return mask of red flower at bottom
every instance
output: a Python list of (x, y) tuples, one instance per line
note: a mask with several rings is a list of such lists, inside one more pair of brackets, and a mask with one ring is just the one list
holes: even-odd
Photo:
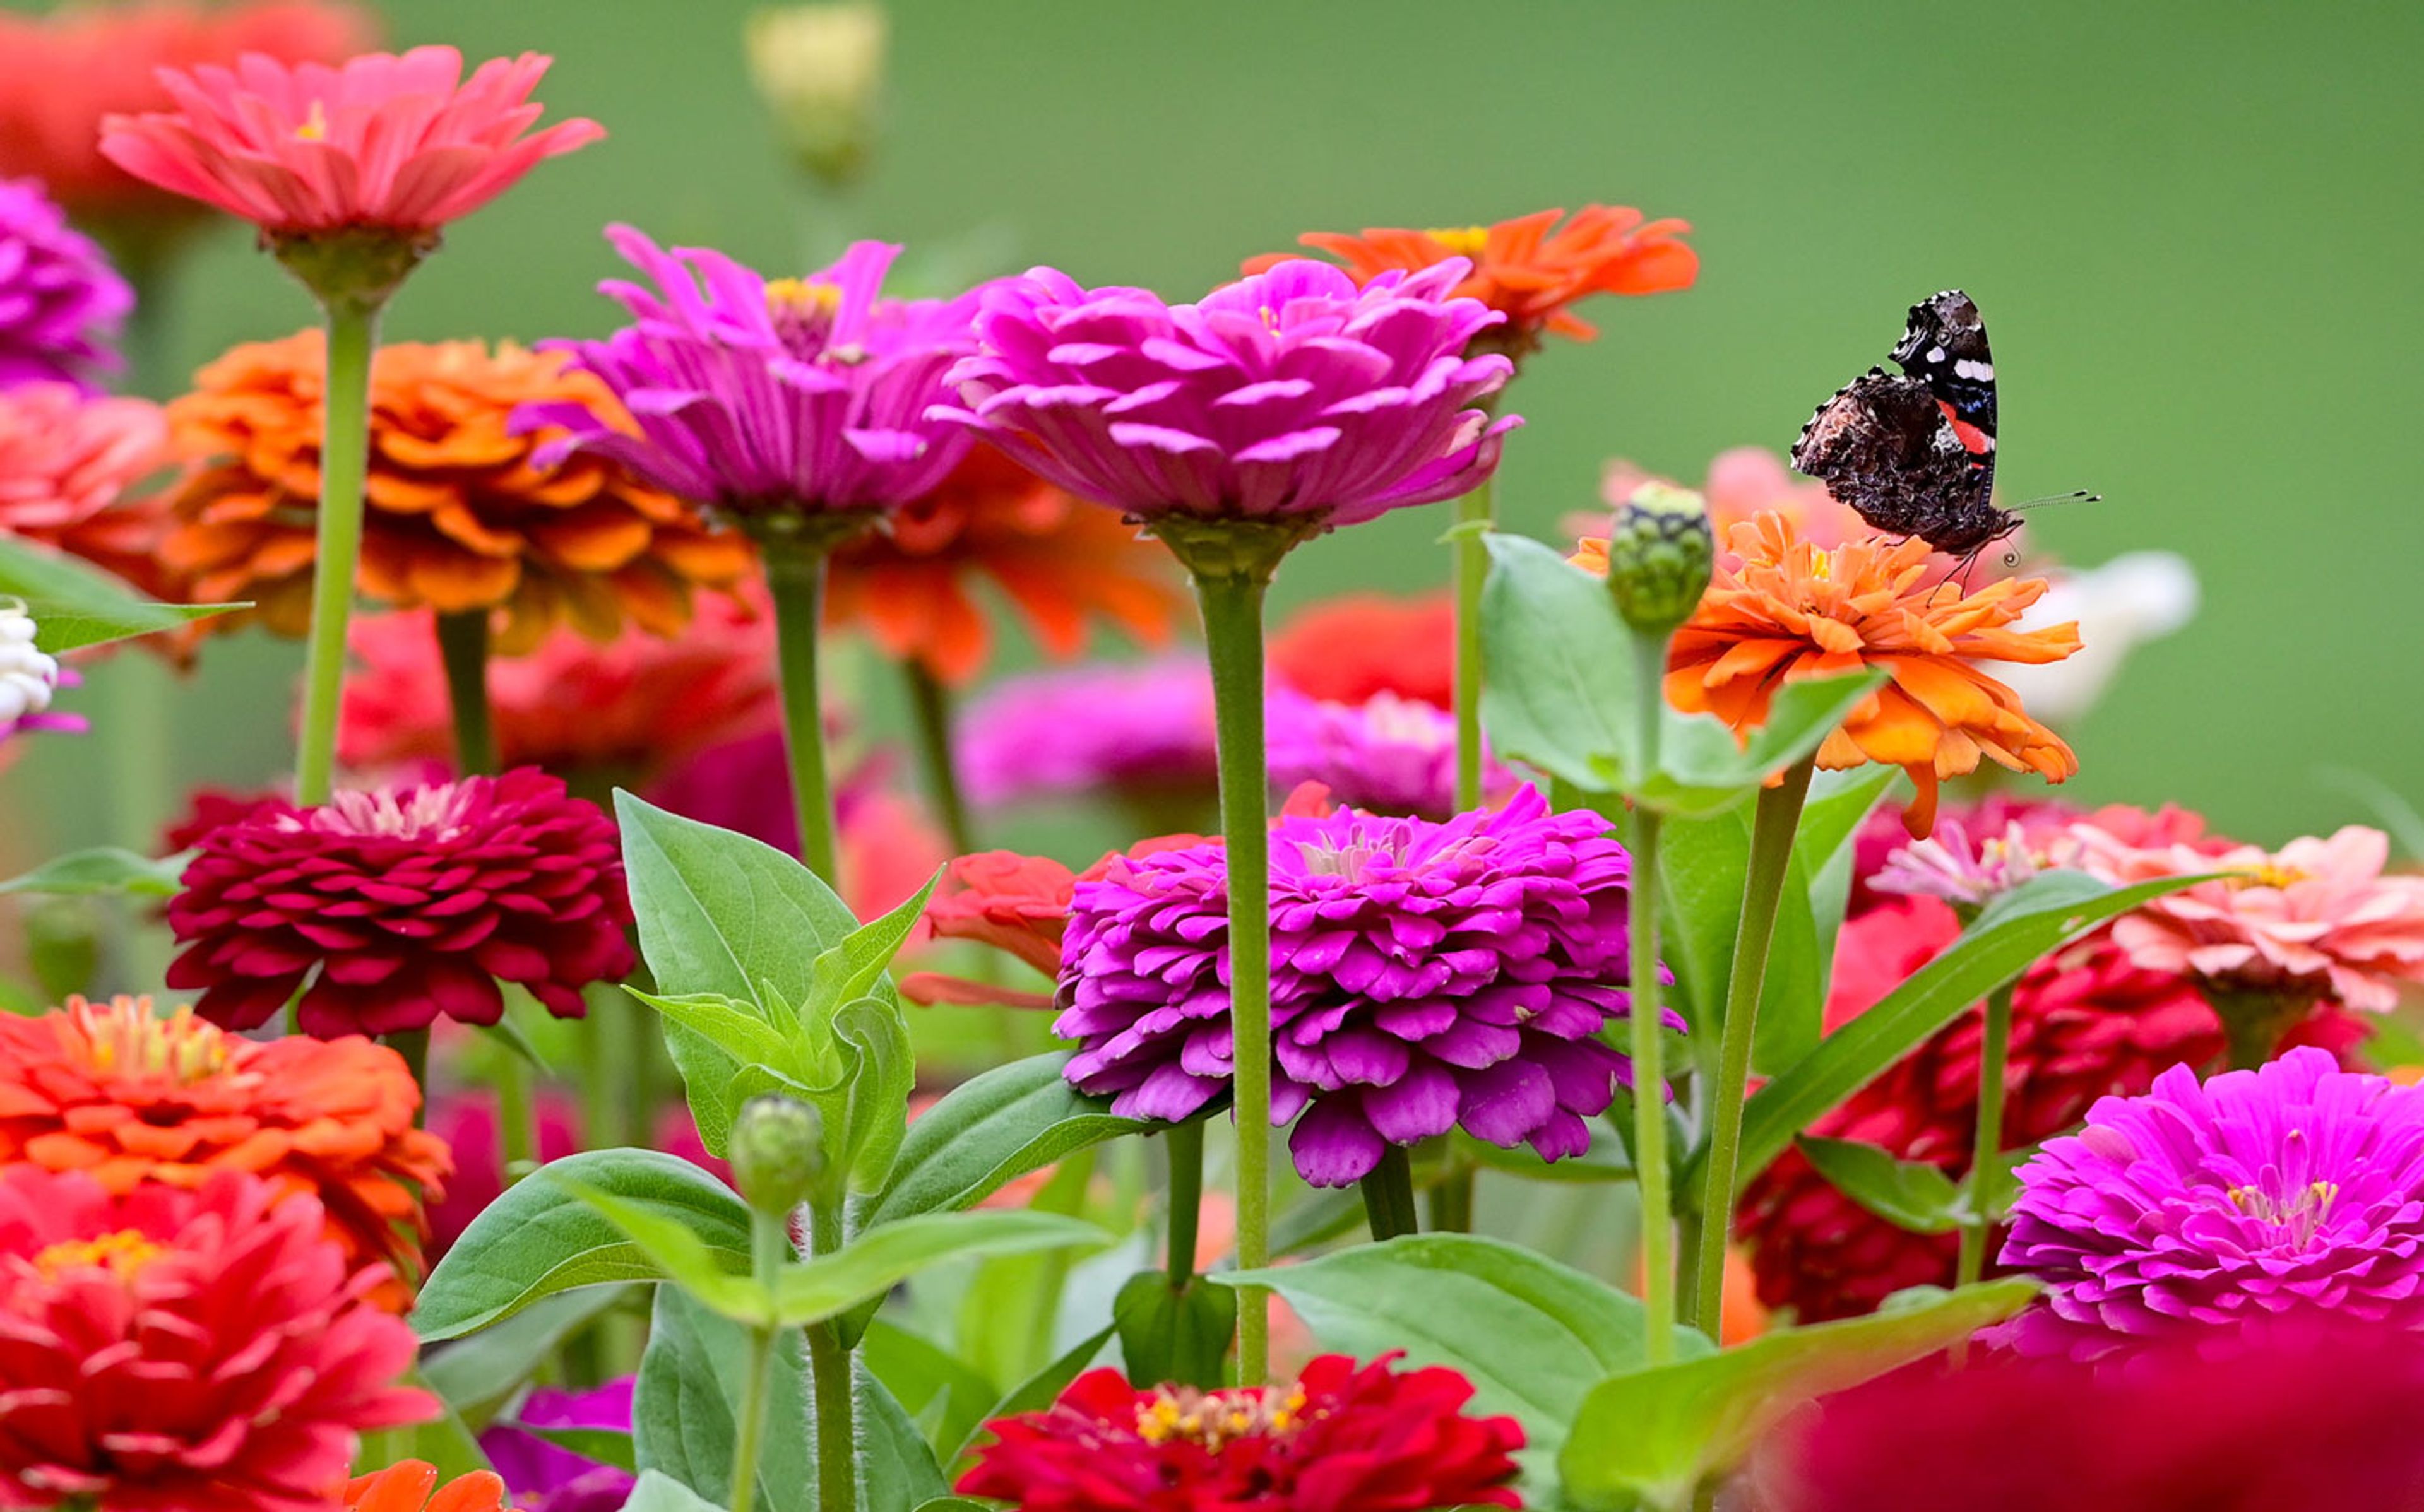
[(1524, 1433), (1513, 1418), (1465, 1415), (1474, 1389), (1462, 1375), (1440, 1366), (1398, 1372), (1394, 1353), (1360, 1369), (1346, 1356), (1316, 1357), (1292, 1386), (1204, 1392), (1184, 1387), (1136, 1388), (1109, 1368), (1089, 1372), (1071, 1384), (1050, 1409), (987, 1423), (995, 1437), (956, 1488), (961, 1494), (1014, 1500), (1022, 1512), (1411, 1512), (1470, 1504), (1521, 1506), (1510, 1481)]

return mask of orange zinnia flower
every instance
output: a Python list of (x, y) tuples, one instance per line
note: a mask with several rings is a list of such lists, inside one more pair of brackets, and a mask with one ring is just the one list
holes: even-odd
[(355, 1512), (505, 1512), (507, 1489), (501, 1477), (488, 1471), (470, 1472), (439, 1488), (437, 1467), (423, 1461), (406, 1459), (381, 1471), (353, 1478), (344, 1488), (343, 1505)]
[(2033, 770), (2056, 784), (2077, 772), (2076, 756), (2053, 731), (2028, 716), (2016, 694), (1979, 667), (1980, 662), (2048, 663), (2080, 649), (2075, 624), (2025, 632), (2009, 627), (2049, 586), (2043, 580), (2005, 580), (1969, 596), (1954, 583), (1924, 584), (1930, 550), (1923, 540), (1858, 539), (1827, 552), (1802, 539), (1789, 520), (1772, 513), (1731, 529), (1730, 550), (1694, 615), (1674, 636), (1666, 688), (1668, 702), (1686, 712), (1714, 712), (1739, 732), (1761, 724), (1777, 690), (1789, 681), (1883, 668), (1890, 679), (1827, 737), (1818, 753), (1818, 765), (1837, 770), (1876, 761), (1902, 767), (1919, 789), (1904, 819), (1914, 836), (1931, 833), (1940, 778), (1971, 772), (1983, 755), (2012, 770)]
[[(710, 532), (694, 510), (593, 456), (575, 454), (550, 470), (534, 469), (530, 455), (553, 434), (510, 435), (507, 420), (518, 404), (568, 399), (620, 415), (595, 377), (566, 370), (562, 354), (463, 342), (382, 346), (373, 365), (370, 466), (359, 590), (392, 606), (454, 612), (502, 609), (501, 651), (528, 651), (560, 617), (601, 640), (615, 634), (627, 618), (658, 634), (675, 634), (687, 623), (694, 586), (729, 587), (749, 570), (748, 547), (736, 534)], [(308, 627), (322, 421), (322, 334), (313, 329), (279, 342), (240, 345), (199, 373), (197, 390), (169, 406), (174, 448), (192, 470), (171, 501), (178, 520), (161, 549), (163, 564), (184, 578), (194, 601), (250, 599), (272, 630), (298, 637)]]
[[(1594, 294), (1644, 294), (1687, 289), (1697, 277), (1697, 253), (1680, 238), (1690, 230), (1687, 222), (1673, 218), (1650, 222), (1635, 208), (1590, 204), (1558, 227), (1563, 210), (1550, 209), (1491, 225), (1443, 230), (1367, 229), (1359, 236), (1330, 232), (1306, 232), (1300, 243), (1335, 257), (1359, 285), (1390, 269), (1415, 271), (1455, 256), (1471, 260), (1473, 270), (1453, 293), (1481, 300), (1508, 317), (1505, 326), (1483, 332), (1475, 343), (1519, 356), (1537, 348), (1544, 330), (1582, 341), (1594, 338), (1596, 329), (1571, 313), (1569, 307)], [(1244, 264), (1248, 275), (1264, 270), (1290, 254), (1266, 254)]]
[(869, 533), (837, 549), (832, 557), (826, 621), (830, 628), (863, 627), (891, 658), (916, 658), (937, 680), (957, 685), (973, 680), (987, 660), (992, 638), (984, 613), (969, 591), (972, 580), (989, 576), (1023, 613), (1047, 654), (1066, 660), (1084, 650), (1090, 614), (1110, 619), (1149, 646), (1163, 645), (1185, 597), (1167, 551), (1146, 542), (1110, 512), (1081, 503), (989, 446), (978, 446), (931, 495), (889, 515), (885, 531)]
[[(437, 1194), (452, 1165), (444, 1143), (413, 1125), (422, 1094), (400, 1055), (367, 1039), (249, 1041), (198, 1019), (186, 1009), (157, 1015), (150, 999), (120, 996), (104, 1005), (71, 996), (65, 1007), (36, 1018), (0, 1016), (0, 1164), (22, 1162), (89, 1175), (115, 1197), (148, 1182), (197, 1189), (219, 1170), (235, 1169), (269, 1180), (284, 1192), (310, 1192), (327, 1210), (329, 1231), (355, 1261), (384, 1260), (404, 1279), (420, 1274), (424, 1199)], [(396, 1312), (410, 1304), (408, 1280), (390, 1279), (376, 1297)]]

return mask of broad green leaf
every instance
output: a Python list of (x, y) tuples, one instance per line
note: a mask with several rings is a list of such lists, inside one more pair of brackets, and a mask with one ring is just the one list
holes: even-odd
[(1111, 1236), (1092, 1224), (1053, 1214), (1004, 1209), (919, 1215), (863, 1233), (837, 1252), (786, 1267), (776, 1285), (777, 1320), (786, 1326), (796, 1326), (828, 1318), (943, 1260), (976, 1256), (1005, 1255), (1104, 1245)]
[[(643, 1473), (653, 1470), (680, 1483), (719, 1509), (730, 1504), (738, 1406), (744, 1397), (752, 1358), (748, 1330), (707, 1309), (679, 1288), (660, 1285), (634, 1393), (633, 1410), (635, 1462)], [(778, 1334), (765, 1405), (765, 1422), (785, 1426), (763, 1435), (755, 1504), (770, 1512), (816, 1512), (810, 1385), (803, 1334), (788, 1329)]]
[(1746, 1106), (1739, 1169), (1745, 1182), (1765, 1168), (1799, 1133), (1997, 987), (2015, 979), (2036, 959), (2145, 902), (2204, 880), (2198, 877), (2162, 879), (2114, 890), (2082, 873), (2064, 870), (2045, 873), (1990, 903), (1954, 943), (1876, 1005), (1822, 1041), (1809, 1057), (1782, 1072), (1752, 1096)]
[(473, 1431), (486, 1427), (492, 1417), (539, 1367), (549, 1362), (563, 1342), (622, 1301), (627, 1291), (620, 1287), (594, 1287), (550, 1297), (504, 1320), (423, 1354), (423, 1369), (428, 1384)]
[(24, 874), (0, 882), (0, 894), (25, 893), (72, 896), (113, 895), (158, 898), (175, 897), (191, 852), (155, 859), (118, 848), (104, 847), (76, 851), (56, 858)]
[(678, 1284), (718, 1313), (746, 1323), (772, 1325), (773, 1299), (767, 1287), (747, 1274), (733, 1274), (728, 1265), (728, 1256), (710, 1247), (680, 1220), (578, 1180), (550, 1167), (531, 1179), (553, 1182), (596, 1210), (628, 1237), (643, 1258), (656, 1269), (657, 1278)]
[(120, 581), (77, 561), (21, 540), (0, 537), (0, 598), (21, 599), (36, 624), (36, 645), (51, 655), (153, 633), (251, 606), (243, 602), (191, 605), (150, 603)]
[[(556, 1181), (531, 1179), (516, 1184), (481, 1212), (424, 1282), (411, 1320), (425, 1344), (451, 1339), (498, 1322), (545, 1297), (577, 1287), (659, 1279), (659, 1270), (623, 1231)], [(750, 1265), (750, 1218), (740, 1199), (712, 1175), (678, 1156), (633, 1149), (612, 1149), (576, 1154), (544, 1168), (678, 1222), (737, 1272)]]
[(635, 1449), (630, 1433), (600, 1428), (543, 1428), (520, 1424), (520, 1430), (593, 1461), (630, 1472), (635, 1470)]
[(1908, 1232), (1933, 1234), (1952, 1232), (1959, 1227), (1964, 1191), (1939, 1169), (1922, 1162), (1902, 1161), (1882, 1148), (1863, 1142), (1804, 1135), (1795, 1141), (1813, 1168), (1833, 1186), (1866, 1210)]
[[(1027, 1378), (981, 1415), (982, 1422), (1041, 1410), (1048, 1407), (1070, 1383), (1093, 1363), (1112, 1339), (1115, 1329), (1108, 1327), (1078, 1343)], [(949, 1457), (954, 1468), (974, 1448), (977, 1434), (972, 1432)]]
[(1060, 1074), (1071, 1054), (1055, 1051), (995, 1068), (955, 1088), (910, 1125), (886, 1185), (877, 1196), (862, 1204), (855, 1219), (860, 1230), (871, 1230), (918, 1214), (966, 1209), (1019, 1177), (1080, 1150), (1124, 1135), (1146, 1132), (1155, 1124), (1108, 1114), (1105, 1102), (1075, 1090)]
[(623, 1512), (724, 1512), (723, 1504), (709, 1502), (678, 1481), (660, 1471), (648, 1470), (640, 1475), (623, 1506)]
[(1662, 811), (1682, 816), (1704, 816), (1733, 807), (1750, 797), (1768, 777), (1809, 756), (1887, 678), (1883, 670), (1874, 669), (1847, 676), (1790, 682), (1774, 694), (1766, 720), (1743, 743), (1725, 724), (1707, 714), (1682, 714), (1665, 705), (1663, 710), (1659, 772), (1632, 796)]
[[(439, 1415), (406, 1431), (407, 1444), (399, 1457), (417, 1458), (435, 1466), (442, 1482), (457, 1476), (491, 1468), (474, 1432), (450, 1404), (441, 1401)], [(425, 1387), (429, 1384), (418, 1370), (407, 1375), (405, 1385)]]
[[(1526, 1462), (1535, 1474), (1550, 1464), (1586, 1394), (1603, 1379), (1640, 1365), (1644, 1325), (1637, 1298), (1516, 1245), (1474, 1235), (1433, 1233), (1334, 1251), (1299, 1265), (1222, 1274), (1225, 1284), (1259, 1284), (1282, 1295), (1325, 1347), (1365, 1359), (1401, 1348), (1414, 1365), (1452, 1365), (1475, 1383), (1474, 1413), (1515, 1415), (1527, 1430)], [(1680, 1355), (1705, 1353), (1711, 1347), (1703, 1335), (1680, 1328), (1675, 1338)]]
[(2017, 1311), (2035, 1294), (2035, 1282), (2014, 1279), (1966, 1288), (1860, 1318), (1778, 1331), (1706, 1358), (1619, 1375), (1590, 1390), (1563, 1441), (1558, 1465), (1566, 1500), (1583, 1512), (1619, 1512), (1642, 1504), (1669, 1512), (1682, 1512), (1703, 1482), (1729, 1471), (1767, 1426), (1803, 1404), (1932, 1354)]
[(670, 996), (655, 995), (627, 986), (624, 991), (687, 1030), (710, 1042), (737, 1061), (757, 1060), (786, 1067), (791, 1059), (791, 1042), (749, 1002), (714, 992)]
[(1139, 1272), (1123, 1286), (1114, 1305), (1115, 1323), (1128, 1377), (1133, 1381), (1179, 1382), (1207, 1389), (1222, 1386), (1229, 1345), (1236, 1324), (1237, 1303), (1234, 1290), (1196, 1276), (1183, 1292), (1172, 1289), (1167, 1273), (1158, 1269)]
[(1491, 670), (1484, 684), (1481, 715), (1492, 749), (1501, 759), (1524, 763), (1588, 790), (1620, 790), (1638, 765), (1633, 649), (1603, 581), (1535, 540), (1495, 533), (1484, 538), (1491, 562), (1482, 595), (1481, 635), (1485, 664)]
[[(1752, 833), (1752, 814), (1745, 806), (1703, 819), (1669, 819), (1662, 827), (1658, 852), (1661, 956), (1675, 973), (1692, 1032), (1711, 1043), (1722, 1028), (1736, 934), (1742, 915)], [(1794, 1063), (1813, 1049), (1820, 1036), (1826, 990), (1807, 876), (1797, 851), (1783, 883), (1755, 1027), (1754, 1068), (1766, 1073)]]
[(865, 1332), (859, 1345), (858, 1356), (912, 1415), (921, 1420), (929, 1442), (938, 1454), (953, 1451), (977, 1430), (987, 1409), (1001, 1395), (998, 1387), (947, 1349), (917, 1332), (879, 1317)]
[(834, 1033), (854, 1052), (855, 1066), (840, 1106), (841, 1118), (826, 1126), (843, 1131), (834, 1160), (853, 1191), (880, 1192), (888, 1181), (906, 1138), (908, 1102), (916, 1082), (915, 1058), (906, 1024), (897, 1001), (866, 995), (843, 1007), (835, 1018)]
[[(1064, 1249), (998, 1257), (980, 1266), (960, 1294), (955, 1337), (960, 1354), (997, 1381), (1019, 1379), (1050, 1360), (1074, 1257)], [(1096, 1153), (1087, 1149), (1060, 1161), (1027, 1202), (1027, 1212), (1073, 1218), (1087, 1208)]]

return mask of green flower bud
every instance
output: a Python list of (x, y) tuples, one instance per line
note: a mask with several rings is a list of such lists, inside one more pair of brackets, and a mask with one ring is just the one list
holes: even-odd
[(878, 98), (885, 71), (888, 23), (882, 6), (869, 3), (799, 4), (760, 10), (750, 17), (745, 37), (752, 81), (779, 121), (787, 144), (801, 165), (830, 186), (844, 187), (863, 174), (874, 135)]
[(815, 1108), (784, 1095), (770, 1094), (755, 1097), (742, 1106), (729, 1132), (728, 1155), (740, 1191), (755, 1210), (771, 1215), (788, 1215), (803, 1202), (826, 1170), (821, 1118)]
[(1691, 615), (1712, 578), (1714, 553), (1713, 530), (1703, 499), (1696, 492), (1653, 481), (1643, 484), (1619, 506), (1611, 526), (1607, 544), (1608, 587), (1624, 620), (1637, 631), (1656, 635), (1670, 632)]

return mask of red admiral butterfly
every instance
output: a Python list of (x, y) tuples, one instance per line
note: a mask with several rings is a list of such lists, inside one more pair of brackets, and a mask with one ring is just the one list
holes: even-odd
[(2019, 528), (2018, 517), (1993, 504), (1997, 403), (1994, 372), (1982, 318), (1974, 303), (1959, 290), (1947, 290), (1911, 308), (1905, 334), (1890, 356), (1905, 372), (1893, 376), (1875, 366), (1837, 391), (1804, 425), (1791, 454), (1795, 469), (1826, 483), (1830, 493), (1878, 530), (1923, 538), (1935, 549), (1967, 558)]

